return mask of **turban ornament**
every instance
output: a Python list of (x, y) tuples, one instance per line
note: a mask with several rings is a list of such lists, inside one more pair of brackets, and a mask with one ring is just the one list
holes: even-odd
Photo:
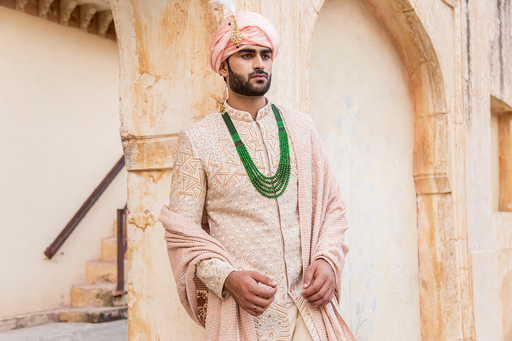
[(239, 46), (243, 39), (243, 35), (239, 29), (237, 23), (235, 14), (230, 15), (230, 17), (232, 20), (232, 22), (230, 22), (227, 24), (231, 26), (233, 22), (233, 31), (231, 35), (231, 40), (239, 49)]

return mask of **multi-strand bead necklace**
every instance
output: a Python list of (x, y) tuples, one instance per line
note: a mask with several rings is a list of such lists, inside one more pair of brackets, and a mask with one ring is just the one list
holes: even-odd
[(229, 115), (222, 105), (221, 110), (223, 118), (247, 173), (256, 190), (264, 196), (268, 198), (276, 198), (283, 194), (287, 187), (289, 181), (291, 169), (290, 162), (290, 155), (288, 137), (281, 115), (277, 107), (272, 104), (271, 106), (277, 122), (280, 145), (280, 161), (276, 173), (272, 176), (266, 176), (261, 173), (250, 156), (245, 145), (241, 140), (239, 135)]

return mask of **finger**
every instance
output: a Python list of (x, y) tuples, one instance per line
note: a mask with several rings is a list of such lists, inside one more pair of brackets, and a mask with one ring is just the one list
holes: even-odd
[(251, 308), (244, 308), (244, 310), (248, 313), (253, 316), (258, 316), (256, 312)]
[(311, 295), (307, 296), (305, 296), (305, 299), (310, 303), (324, 298), (330, 291), (330, 285), (324, 284), (319, 290)]
[(315, 278), (313, 284), (308, 287), (307, 289), (302, 292), (302, 295), (307, 298), (308, 297), (318, 292), (320, 289), (324, 284), (326, 280), (327, 279), (323, 276), (319, 276)]
[(315, 306), (322, 305), (322, 306), (330, 302), (334, 296), (334, 286), (330, 288), (329, 287), (325, 293), (322, 290), (318, 292), (318, 296), (311, 296), (307, 302)]
[(266, 299), (259, 297), (255, 296), (257, 297), (254, 297), (253, 301), (252, 301), (255, 306), (258, 306), (265, 309), (274, 301), (274, 297), (269, 298), (271, 299)]
[(303, 288), (306, 289), (311, 285), (311, 283), (313, 280), (316, 270), (316, 265), (317, 264), (313, 263), (307, 269), (304, 279)]
[(255, 295), (267, 299), (273, 298), (276, 292), (277, 292), (277, 288), (270, 288), (260, 285), (255, 285), (251, 292)]
[(258, 282), (266, 285), (273, 288), (277, 287), (278, 283), (274, 280), (256, 271), (252, 271), (251, 274), (252, 278)]
[(310, 304), (317, 307), (321, 307), (326, 305), (332, 301), (334, 294), (334, 289), (329, 289), (329, 290), (325, 295), (323, 298), (316, 300), (312, 301), (308, 301)]
[(259, 316), (265, 312), (263, 311), (267, 310), (258, 306), (252, 306), (245, 309), (243, 309), (253, 316)]

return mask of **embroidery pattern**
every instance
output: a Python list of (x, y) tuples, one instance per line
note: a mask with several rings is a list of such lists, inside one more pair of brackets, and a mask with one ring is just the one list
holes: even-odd
[[(234, 257), (238, 269), (258, 271), (276, 280), (279, 284), (275, 300), (263, 315), (254, 319), (258, 340), (289, 340), (291, 336), (287, 312), (287, 293), (300, 292), (303, 280), (300, 236), (297, 201), (297, 181), (298, 175), (293, 143), (290, 139), (291, 175), (288, 187), (281, 197), (274, 199), (267, 198), (258, 193), (248, 177), (220, 113), (214, 113), (181, 132), (172, 182), (170, 200), (170, 209), (199, 223), (206, 209), (211, 236), (217, 239)], [(281, 158), (277, 125), (274, 115), (267, 115), (272, 111), (269, 105), (260, 110), (255, 123), (248, 113), (235, 110), (227, 105), (226, 109), (257, 167), (264, 174), (275, 173)], [(196, 274), (216, 296), (223, 297), (222, 289), (225, 279), (232, 269), (218, 259), (204, 261), (196, 266)], [(304, 305), (298, 306), (302, 316), (307, 316), (308, 307)], [(316, 336), (313, 323), (307, 324), (308, 329)], [(205, 323), (220, 323), (217, 318)]]

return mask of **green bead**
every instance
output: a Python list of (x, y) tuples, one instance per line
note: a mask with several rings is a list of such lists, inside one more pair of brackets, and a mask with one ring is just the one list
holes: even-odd
[(277, 122), (280, 145), (280, 161), (276, 173), (272, 176), (267, 177), (259, 171), (239, 136), (235, 127), (229, 115), (223, 109), (222, 116), (235, 144), (238, 153), (249, 177), (253, 185), (259, 193), (268, 198), (276, 198), (283, 194), (288, 185), (291, 171), (288, 137), (282, 118), (278, 109), (272, 104), (271, 106)]

